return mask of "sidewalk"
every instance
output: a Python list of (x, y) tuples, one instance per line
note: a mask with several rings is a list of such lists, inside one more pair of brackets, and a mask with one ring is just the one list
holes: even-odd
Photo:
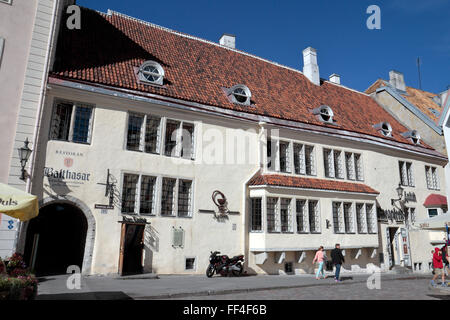
[[(69, 275), (51, 276), (41, 279), (38, 291), (38, 300), (44, 300), (48, 299), (55, 300), (70, 300), (89, 299), (108, 300), (145, 299), (188, 298), (194, 296), (199, 296), (270, 290), (319, 286), (327, 286), (336, 285), (343, 286), (354, 283), (365, 283), (371, 274), (347, 274), (342, 276), (342, 283), (335, 283), (332, 275), (323, 280), (316, 280), (314, 275), (266, 275), (235, 277), (224, 277), (216, 276), (209, 278), (203, 275), (160, 275), (158, 279), (120, 279), (116, 277), (102, 276), (94, 276), (82, 277), (80, 289), (69, 290), (65, 284)], [(404, 275), (381, 273), (381, 281), (385, 281), (430, 278), (419, 275)]]

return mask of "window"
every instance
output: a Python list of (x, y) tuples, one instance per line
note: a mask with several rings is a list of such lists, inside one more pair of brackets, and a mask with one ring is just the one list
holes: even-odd
[(272, 140), (267, 140), (267, 166), (268, 170), (273, 171), (275, 170), (275, 166), (274, 165), (275, 161), (274, 160), (276, 159), (272, 159)]
[(383, 136), (390, 137), (392, 136), (392, 129), (391, 125), (387, 122), (383, 122), (372, 126), (380, 132)]
[(278, 219), (277, 208), (278, 198), (273, 198), (269, 197), (268, 199), (267, 197), (267, 232), (276, 232), (278, 229), (277, 221)]
[(418, 144), (420, 144), (420, 139), (421, 139), (420, 135), (417, 130), (412, 130), (404, 133), (402, 133), (402, 136), (409, 140), (413, 143), (417, 145)]
[(140, 205), (140, 214), (154, 214), (155, 210), (154, 205), (155, 203), (154, 198), (155, 200), (156, 182), (156, 177), (146, 176), (142, 176), (141, 179)]
[(160, 135), (161, 119), (162, 118), (150, 115), (145, 115), (130, 113), (128, 121), (127, 144), (127, 150), (138, 151), (143, 151), (149, 153), (159, 153)]
[(352, 203), (344, 203), (344, 214), (345, 228), (345, 232), (348, 233), (354, 233), (354, 227), (353, 208)]
[(291, 262), (286, 262), (284, 266), (284, 269), (286, 273), (292, 273), (293, 271), (293, 263)]
[(376, 212), (375, 212), (373, 204), (366, 204), (365, 207), (366, 210), (367, 224), (368, 233), (374, 234), (372, 233), (377, 233), (377, 225)]
[(125, 174), (124, 177), (123, 181), (122, 196), (122, 213), (129, 213), (131, 214), (135, 213), (136, 195), (137, 185), (139, 177), (138, 175), (130, 174)]
[(251, 231), (262, 231), (262, 199), (260, 198), (252, 198), (251, 201)]
[(327, 123), (333, 123), (333, 118), (334, 114), (332, 110), (329, 106), (323, 105), (319, 107), (314, 109), (313, 112), (317, 117), (320, 121)]
[(283, 198), (281, 200), (280, 208), (281, 228), (281, 232), (291, 232), (292, 221), (291, 216), (291, 212), (290, 207), (291, 203), (291, 199), (287, 199)]
[(294, 163), (295, 173), (298, 174), (315, 175), (315, 166), (314, 151), (314, 147), (312, 146), (294, 143)]
[(195, 270), (195, 260), (197, 259), (193, 258), (186, 258), (185, 261), (185, 270)]
[(279, 144), (280, 150), (280, 172), (284, 172), (286, 173), (291, 171), (290, 168), (290, 163), (289, 161), (290, 157), (289, 152), (289, 148), (290, 144), (287, 142), (281, 142), (280, 140)]
[(12, 4), (12, 0), (0, 0), (0, 2), (2, 2), (8, 4)]
[(437, 190), (439, 190), (439, 185), (437, 173), (437, 168), (435, 167), (429, 166), (425, 166), (426, 176), (426, 180), (428, 189)]
[(306, 209), (306, 201), (304, 200), (296, 200), (296, 216), (297, 228), (297, 232), (301, 233), (305, 233), (308, 232), (308, 213)]
[(342, 159), (342, 152), (338, 150), (324, 149), (324, 160), (325, 172), (325, 176), (329, 178), (344, 178), (344, 173)]
[(367, 233), (367, 220), (365, 210), (365, 205), (360, 203), (357, 203), (356, 205), (356, 209), (357, 225), (358, 233), (363, 234), (363, 233)]
[(428, 209), (428, 214), (429, 218), (430, 218), (434, 217), (438, 215), (438, 209), (434, 208), (430, 209)]
[(409, 162), (399, 161), (400, 181), (401, 185), (406, 186), (414, 187), (413, 173), (412, 170), (412, 163)]
[[(166, 120), (165, 142), (164, 155), (168, 156), (177, 157), (182, 157), (188, 159), (194, 159), (194, 125), (190, 123), (180, 121), (172, 120)], [(179, 150), (176, 146), (180, 145)]]
[(186, 217), (190, 216), (191, 212), (192, 186), (192, 181), (188, 180), (181, 180), (180, 178), (178, 185), (178, 216), (181, 217)]
[(416, 215), (415, 217), (416, 212), (414, 207), (407, 207), (406, 209), (406, 213), (407, 213), (409, 218), (411, 222), (412, 223), (414, 224), (416, 219)]
[(228, 90), (228, 94), (230, 97), (232, 102), (234, 103), (246, 105), (250, 105), (251, 103), (251, 93), (249, 89), (249, 88), (244, 85), (236, 85), (234, 86)]
[(82, 104), (70, 102), (56, 102), (55, 106), (53, 110), (52, 119), (50, 129), (50, 139), (74, 142), (79, 143), (90, 143), (92, 121), (93, 107)]
[(363, 179), (363, 171), (362, 167), (361, 154), (346, 152), (345, 153), (345, 159), (346, 165), (347, 179), (350, 180), (355, 180), (362, 181)]
[(333, 202), (332, 206), (333, 208), (333, 217), (334, 233), (344, 233), (345, 229), (344, 218), (342, 214), (342, 203), (340, 202)]
[(122, 213), (133, 214), (139, 213), (143, 215), (155, 214), (155, 205), (156, 183), (156, 177), (142, 175), (142, 176), (135, 174), (124, 174), (123, 178), (122, 199)]
[(176, 188), (175, 190), (176, 183), (176, 179), (170, 178), (163, 178), (162, 183), (162, 187), (161, 208), (161, 215), (174, 215), (174, 206), (175, 196)]
[(310, 232), (313, 233), (320, 233), (320, 219), (318, 205), (318, 201), (314, 200), (309, 200), (308, 203), (308, 211), (310, 228)]
[(139, 80), (150, 83), (155, 84), (161, 85), (163, 84), (164, 76), (164, 70), (161, 65), (153, 61), (147, 61), (140, 67), (139, 72)]

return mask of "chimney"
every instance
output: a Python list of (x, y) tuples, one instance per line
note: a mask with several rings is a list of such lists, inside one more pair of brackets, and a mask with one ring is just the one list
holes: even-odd
[(406, 91), (406, 87), (405, 85), (403, 73), (393, 70), (392, 69), (389, 73), (389, 83), (398, 90), (402, 91)]
[(309, 47), (303, 50), (303, 62), (304, 60), (303, 74), (312, 82), (316, 85), (320, 85), (320, 79), (319, 68), (317, 62), (317, 50), (311, 47)]
[(234, 35), (228, 34), (223, 34), (219, 40), (220, 45), (222, 45), (231, 48), (235, 48), (235, 41), (236, 37)]
[(329, 81), (333, 83), (340, 84), (340, 75), (333, 73), (335, 74), (330, 75), (329, 77)]

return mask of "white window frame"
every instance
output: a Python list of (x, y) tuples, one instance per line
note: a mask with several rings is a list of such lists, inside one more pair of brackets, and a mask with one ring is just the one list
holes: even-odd
[[(367, 234), (368, 232), (368, 226), (367, 222), (368, 222), (367, 218), (366, 209), (366, 205), (365, 203), (357, 202), (355, 203), (356, 223), (357, 234)], [(362, 230), (359, 229), (358, 218), (358, 214), (357, 207), (358, 205), (361, 206), (361, 214), (362, 226)]]
[[(344, 151), (337, 149), (325, 148), (324, 146), (323, 151), (324, 162), (325, 174), (327, 169), (326, 170), (327, 162), (328, 162), (329, 175), (324, 175), (328, 178), (340, 179), (341, 180), (345, 179), (345, 158), (344, 160), (343, 157), (343, 152), (344, 154), (344, 159), (345, 155)], [(338, 176), (338, 174), (336, 171), (336, 161), (338, 161), (337, 164), (337, 168), (341, 167), (341, 176)], [(326, 152), (330, 152), (331, 155), (330, 158), (326, 157)], [(338, 157), (336, 157), (336, 153), (339, 153)]]
[[(367, 223), (367, 233), (370, 234), (378, 234), (377, 215), (376, 210), (376, 205), (373, 203), (365, 203), (365, 208)], [(369, 214), (371, 214), (371, 218), (373, 222), (373, 230), (370, 230), (369, 218)], [(367, 208), (370, 204), (372, 207), (372, 211), (369, 213), (367, 209)]]
[[(284, 173), (292, 173), (292, 160), (291, 162), (292, 154), (292, 143), (288, 141), (282, 140), (278, 140), (278, 144), (277, 142), (278, 148), (278, 162), (279, 172)], [(286, 152), (286, 156), (285, 154), (286, 160), (286, 171), (281, 171), (281, 146), (282, 144), (287, 145)]]
[[(146, 61), (140, 66), (138, 74), (139, 81), (150, 84), (163, 85), (165, 74), (164, 70), (160, 64), (154, 61)], [(144, 73), (149, 73), (152, 75), (159, 76), (157, 77), (159, 78), (154, 81), (148, 80), (144, 75)], [(157, 69), (158, 70), (158, 74), (143, 70), (146, 66), (151, 66)]]
[[(264, 230), (264, 204), (265, 198), (263, 197), (251, 197), (249, 203), (250, 208), (249, 213), (250, 211), (249, 218), (249, 228), (250, 232), (259, 233), (263, 232)], [(259, 230), (254, 230), (253, 227), (253, 215), (254, 211), (253, 200), (260, 200), (261, 207), (260, 208), (261, 217), (260, 228)]]
[[(125, 149), (128, 151), (138, 151), (151, 154), (160, 154), (161, 148), (161, 135), (162, 129), (163, 117), (157, 116), (158, 115), (140, 113), (134, 112), (128, 112), (127, 124), (126, 131), (125, 140), (126, 138), (125, 145)], [(128, 130), (130, 118), (130, 115), (138, 116), (143, 117), (143, 121), (141, 125), (140, 131), (139, 144), (139, 150), (132, 150), (127, 148), (128, 142)], [(147, 128), (147, 123), (148, 117), (152, 117), (159, 118), (160, 120), (157, 136), (157, 146), (155, 152), (149, 152), (145, 151), (145, 139)]]
[[(184, 271), (197, 271), (197, 265), (198, 265), (197, 261), (197, 257), (195, 256), (185, 256), (184, 263)], [(186, 267), (186, 263), (187, 259), (194, 259), (194, 261), (193, 268), (191, 269), (187, 269)]]
[[(54, 99), (52, 114), (50, 122), (49, 133), (49, 140), (55, 141), (59, 141), (73, 143), (89, 145), (92, 143), (93, 130), (93, 126), (95, 114), (95, 105), (87, 103), (80, 102), (62, 99), (56, 98), (58, 99)], [(52, 135), (52, 130), (55, 119), (54, 117), (57, 106), (59, 103), (66, 104), (71, 104), (72, 106), (70, 123), (69, 124), (69, 131), (68, 135), (67, 140), (59, 139), (54, 139)], [(74, 126), (75, 122), (76, 110), (78, 107), (91, 108), (91, 115), (90, 115), (87, 140), (86, 142), (74, 141), (73, 140)]]
[[(319, 199), (308, 199), (307, 207), (308, 213), (308, 227), (309, 233), (314, 234), (320, 234), (322, 233), (321, 218), (321, 210), (320, 203)], [(312, 202), (316, 202), (315, 213), (316, 220), (315, 222), (316, 230), (312, 231), (310, 227), (311, 225), (309, 217), (309, 203)]]
[(432, 166), (426, 165), (425, 168), (426, 177), (427, 187), (430, 190), (440, 190), (440, 187), (438, 173), (438, 168), (434, 166)]
[[(405, 161), (401, 160), (399, 160), (399, 166), (400, 182), (402, 186), (411, 187), (415, 187), (414, 178), (414, 173), (413, 166), (412, 162)], [(405, 183), (403, 175), (405, 172), (407, 181)], [(408, 168), (408, 164), (409, 166), (409, 171)]]
[[(138, 179), (136, 185), (134, 205), (134, 212), (123, 212), (123, 210), (121, 207), (121, 214), (136, 215), (144, 217), (149, 216), (156, 216), (157, 209), (158, 193), (158, 185), (159, 177), (155, 175), (132, 172), (125, 171), (127, 172), (122, 172), (121, 194), (123, 198), (123, 187), (124, 179), (125, 175), (137, 175)], [(149, 213), (140, 213), (141, 191), (142, 176), (147, 176), (155, 178), (153, 193), (152, 206), (152, 213), (148, 214)], [(122, 204), (122, 197), (121, 202)]]
[[(308, 204), (308, 199), (296, 198), (293, 199), (294, 202), (293, 205), (295, 210), (294, 212), (295, 220), (294, 218), (295, 223), (295, 227), (296, 233), (303, 234), (310, 233), (309, 215)], [(304, 202), (303, 209), (303, 223), (304, 227), (303, 230), (298, 230), (297, 217), (298, 215), (297, 208), (298, 210), (297, 201), (302, 201)]]

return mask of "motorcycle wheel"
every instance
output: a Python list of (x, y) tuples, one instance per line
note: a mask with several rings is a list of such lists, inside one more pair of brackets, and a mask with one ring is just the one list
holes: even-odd
[(232, 270), (232, 274), (235, 276), (239, 276), (241, 275), (243, 271), (243, 267), (241, 263), (238, 263), (236, 266), (240, 269), (238, 270)]
[(210, 278), (213, 276), (215, 270), (214, 266), (210, 264), (207, 269), (206, 272), (207, 277)]

